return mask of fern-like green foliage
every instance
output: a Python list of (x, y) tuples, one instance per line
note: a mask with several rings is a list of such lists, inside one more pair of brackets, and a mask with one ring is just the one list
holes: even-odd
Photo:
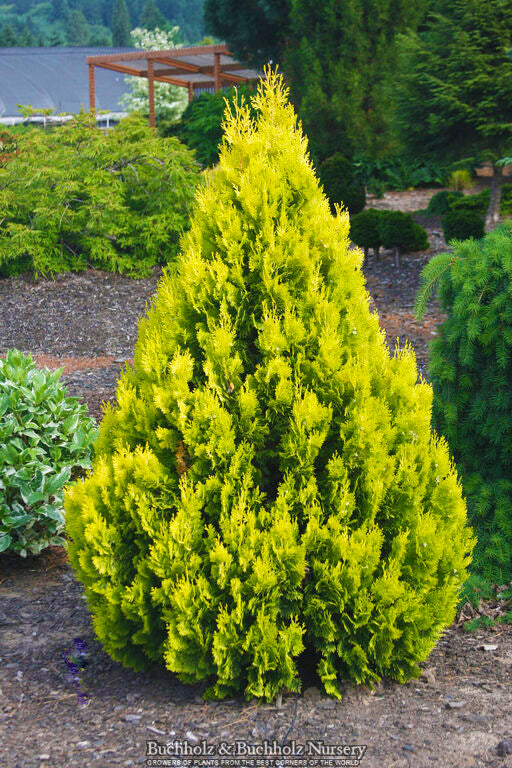
[(71, 487), (65, 500), (70, 559), (85, 589), (98, 637), (112, 657), (138, 669), (159, 658), (185, 682), (211, 680), (210, 697), (239, 693), (269, 700), (284, 689), (300, 689), (299, 658), (306, 647), (317, 654), (319, 676), (327, 692), (338, 697), (340, 677), (368, 683), (386, 675), (402, 681), (414, 675), (453, 616), (473, 544), (460, 485), (444, 440), (431, 433), (431, 387), (418, 381), (414, 355), (409, 347), (390, 354), (376, 314), (371, 312), (361, 268), (362, 252), (349, 248), (349, 216), (342, 211), (333, 216), (307, 156), (307, 146), (280, 78), (270, 73), (252, 100), (259, 117), (253, 122), (245, 105), (227, 117), (220, 161), (198, 193), (197, 206), (176, 267), (164, 274), (147, 317), (140, 323), (134, 363), (123, 374), (117, 388), (117, 405), (105, 413), (90, 478)]
[(416, 306), (419, 314), (423, 313), (429, 296), (437, 284), (441, 308), (448, 316), (431, 345), (430, 356), (430, 372), (434, 388), (434, 423), (446, 437), (462, 474), (471, 520), (478, 538), (473, 568), (475, 574), (497, 584), (507, 583), (512, 578), (512, 233), (509, 224), (502, 226), (479, 241), (471, 240), (454, 243), (454, 252), (434, 257), (424, 270)]
[(16, 137), (16, 153), (0, 169), (0, 275), (10, 275), (29, 270), (41, 274), (84, 269), (88, 266), (140, 276), (146, 274), (153, 265), (172, 261), (176, 256), (180, 237), (187, 227), (195, 189), (200, 177), (193, 153), (174, 139), (159, 139), (140, 116), (132, 115), (106, 134), (98, 129), (93, 115), (82, 113), (65, 125), (46, 130), (35, 129)]

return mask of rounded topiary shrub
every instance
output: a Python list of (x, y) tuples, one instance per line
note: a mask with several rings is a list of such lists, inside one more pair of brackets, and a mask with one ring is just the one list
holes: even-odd
[(380, 221), (383, 212), (376, 209), (370, 208), (352, 216), (350, 220), (350, 232), (351, 240), (358, 246), (364, 249), (365, 259), (371, 247), (374, 251), (375, 256), (378, 256), (380, 247), (382, 243), (380, 229)]
[(418, 224), (413, 219), (411, 215), (398, 211), (382, 211), (379, 221), (379, 228), (382, 244), (386, 248), (395, 250), (395, 263), (398, 267), (400, 263), (400, 255), (404, 252), (414, 252), (428, 249), (429, 245), (428, 237), (426, 231)]
[(16, 350), (10, 350), (4, 358), (0, 358), (0, 552), (10, 552), (22, 555), (37, 554), (50, 545), (64, 544), (63, 490), (66, 483), (80, 475), (90, 466), (91, 446), (97, 434), (94, 421), (86, 416), (86, 406), (66, 394), (66, 389), (59, 381), (61, 372), (38, 368), (30, 355), (26, 356)]
[(252, 121), (246, 108), (227, 118), (220, 163), (199, 192), (193, 220), (176, 267), (163, 276), (149, 312), (140, 325), (133, 368), (125, 370), (118, 385), (116, 406), (105, 413), (91, 475), (68, 490), (66, 504), (70, 559), (84, 586), (98, 636), (112, 657), (137, 669), (158, 658), (184, 682), (210, 680), (209, 697), (239, 693), (269, 700), (281, 690), (300, 688), (299, 658), (306, 648), (316, 657), (318, 674), (327, 692), (339, 696), (339, 680), (374, 681), (386, 674), (402, 682), (414, 674), (454, 615), (472, 544), (461, 488), (443, 439), (430, 433), (431, 388), (418, 381), (413, 351), (406, 347), (391, 356), (365, 288), (360, 251), (349, 248), (349, 221), (345, 211), (333, 217), (307, 155), (307, 146), (279, 78), (269, 73), (253, 98), (260, 117)]
[(471, 519), (478, 539), (473, 566), (474, 573), (499, 585), (510, 582), (512, 575), (512, 235), (509, 226), (503, 226), (478, 241), (470, 240), (455, 243), (453, 252), (435, 257), (426, 267), (422, 276), (422, 286), (417, 303), (418, 315), (423, 314), (428, 296), (437, 282), (439, 301), (448, 318), (439, 327), (437, 336), (430, 347), (430, 373), (434, 388), (434, 423), (446, 437), (462, 474)]
[(447, 243), (453, 240), (465, 240), (470, 238), (481, 239), (484, 235), (484, 219), (477, 213), (473, 211), (455, 210), (449, 210), (442, 219), (442, 225), (444, 236)]
[(352, 162), (340, 153), (336, 153), (319, 164), (319, 176), (325, 192), (331, 204), (331, 209), (334, 213), (334, 206), (341, 203), (352, 214), (359, 213), (365, 207), (366, 199), (364, 186), (358, 180), (354, 179), (354, 170)]

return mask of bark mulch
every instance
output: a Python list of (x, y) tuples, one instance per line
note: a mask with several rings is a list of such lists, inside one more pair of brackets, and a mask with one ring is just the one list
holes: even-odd
[[(106, 768), (111, 765), (137, 766), (146, 764), (146, 741), (155, 740), (162, 744), (185, 739), (193, 746), (205, 739), (212, 743), (245, 740), (254, 745), (268, 742), (322, 740), (327, 744), (367, 745), (367, 751), (360, 765), (364, 768), (447, 768), (508, 767), (512, 766), (512, 625), (502, 625), (490, 630), (467, 633), (455, 626), (447, 630), (424, 666), (422, 676), (404, 685), (386, 681), (374, 690), (346, 684), (340, 703), (321, 694), (311, 669), (305, 668), (306, 686), (301, 696), (284, 695), (281, 707), (238, 699), (220, 702), (202, 701), (203, 685), (185, 686), (158, 665), (138, 674), (112, 661), (96, 642), (80, 586), (75, 581), (62, 553), (54, 551), (24, 563), (0, 558), (0, 765), (10, 768)], [(84, 643), (87, 660), (78, 689), (65, 661), (77, 637)]]
[[(264, 741), (323, 739), (325, 743), (367, 745), (362, 768), (459, 768), (512, 767), (512, 625), (502, 625), (468, 634), (457, 624), (447, 630), (425, 665), (421, 677), (403, 686), (387, 681), (374, 691), (346, 684), (341, 703), (321, 695), (313, 671), (305, 665), (306, 690), (299, 696), (283, 696), (282, 707), (243, 701), (203, 702), (203, 686), (184, 686), (159, 665), (139, 674), (125, 669), (110, 659), (96, 642), (80, 585), (75, 580), (63, 550), (49, 550), (40, 557), (21, 560), (0, 555), (0, 768), (107, 768), (112, 765), (133, 766), (146, 764), (146, 741), (186, 739), (191, 743), (245, 740), (258, 745)], [(121, 366), (131, 361), (139, 318), (155, 290), (158, 274), (139, 281), (91, 270), (85, 273), (61, 275), (55, 281), (26, 278), (0, 280), (0, 355), (12, 346), (34, 354), (39, 364), (64, 369), (63, 376), (70, 393), (84, 398), (95, 418), (101, 416), (101, 403), (112, 399)], [(408, 339), (416, 351), (420, 372), (426, 374), (429, 341), (434, 337), (440, 317), (434, 302), (423, 322), (414, 321), (413, 306), (421, 270), (433, 251), (443, 247), (434, 233), (438, 223), (426, 222), (434, 247), (431, 252), (406, 256), (399, 271), (388, 253), (376, 262), (371, 256), (364, 268), (368, 288), (391, 347)], [(78, 689), (64, 658), (73, 650), (75, 637), (83, 641), (87, 658)], [(404, 194), (387, 204), (410, 206)], [(413, 205), (424, 208), (429, 199), (425, 195)]]

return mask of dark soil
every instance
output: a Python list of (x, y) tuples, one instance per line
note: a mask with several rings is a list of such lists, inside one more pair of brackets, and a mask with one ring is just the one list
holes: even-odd
[[(110, 660), (96, 642), (80, 586), (76, 583), (62, 550), (51, 550), (37, 559), (22, 560), (0, 555), (0, 768), (106, 768), (111, 765), (134, 766), (146, 763), (146, 739), (162, 742), (186, 738), (194, 745), (204, 738), (214, 743), (244, 739), (256, 745), (268, 741), (322, 739), (328, 744), (357, 744), (369, 746), (361, 764), (365, 768), (450, 768), (486, 766), (512, 766), (512, 625), (466, 633), (457, 625), (447, 631), (424, 667), (424, 676), (403, 686), (388, 681), (373, 692), (364, 687), (346, 686), (341, 703), (321, 695), (311, 671), (304, 694), (284, 697), (281, 707), (237, 700), (218, 703), (201, 701), (202, 686), (184, 686), (160, 666), (137, 674)], [(101, 416), (101, 402), (112, 399), (120, 367), (132, 358), (138, 319), (155, 290), (158, 274), (140, 281), (95, 271), (35, 282), (29, 278), (0, 280), (0, 354), (12, 346), (34, 354), (40, 365), (63, 369), (70, 393), (84, 397), (93, 416)], [(414, 321), (413, 306), (421, 269), (433, 252), (445, 246), (436, 233), (437, 221), (425, 221), (433, 247), (431, 252), (406, 256), (400, 269), (395, 269), (389, 252), (376, 262), (371, 256), (364, 268), (369, 291), (391, 345), (408, 339), (416, 351), (420, 371), (426, 373), (428, 344), (440, 319), (435, 303), (422, 323)], [(82, 702), (65, 660), (78, 636), (86, 643), (88, 661), (79, 683), (87, 698)], [(411, 203), (404, 194), (380, 203), (409, 210)], [(416, 208), (425, 207), (428, 197), (424, 194), (413, 201)]]

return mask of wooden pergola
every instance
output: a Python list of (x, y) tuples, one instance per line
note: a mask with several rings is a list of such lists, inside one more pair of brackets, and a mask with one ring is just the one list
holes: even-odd
[(147, 78), (148, 82), (149, 117), (150, 125), (155, 127), (156, 121), (155, 115), (154, 82), (161, 82), (187, 88), (189, 101), (193, 100), (195, 94), (206, 91), (215, 93), (228, 85), (249, 83), (259, 78), (259, 73), (238, 62), (233, 58), (225, 44), (221, 44), (156, 51), (142, 51), (102, 55), (87, 57), (86, 61), (89, 67), (89, 105), (91, 110), (95, 108), (95, 66), (132, 76)]

